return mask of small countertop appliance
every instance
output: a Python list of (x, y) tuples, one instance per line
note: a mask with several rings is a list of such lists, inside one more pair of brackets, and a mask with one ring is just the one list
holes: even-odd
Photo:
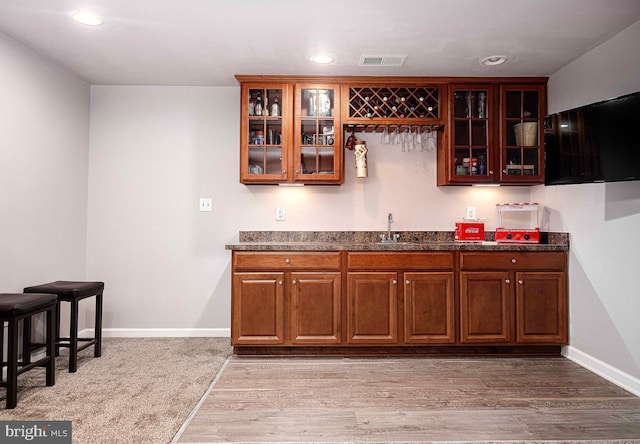
[[(538, 211), (538, 203), (506, 203), (504, 204), (496, 204), (497, 212), (497, 226), (495, 236), (495, 240), (500, 243), (540, 243), (540, 235)], [(507, 225), (504, 219), (510, 219)]]

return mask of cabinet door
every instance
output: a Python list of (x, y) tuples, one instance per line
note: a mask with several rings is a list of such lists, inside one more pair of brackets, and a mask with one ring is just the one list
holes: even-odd
[(234, 273), (232, 281), (232, 322), (231, 327), (232, 345), (270, 345), (283, 344), (284, 340), (284, 273)]
[(543, 120), (546, 113), (546, 87), (542, 85), (501, 85), (501, 120), (500, 181), (504, 183), (525, 183), (529, 184), (544, 183), (544, 133)]
[(336, 84), (297, 84), (295, 88), (295, 107), (294, 154), (293, 163), (294, 173), (293, 178), (295, 182), (316, 183), (342, 183), (343, 177), (343, 162), (342, 131), (340, 117), (340, 85)]
[(285, 84), (267, 83), (242, 84), (241, 93), (241, 124), (240, 183), (275, 183), (286, 182), (289, 175), (287, 170), (290, 147), (289, 136), (291, 115), (289, 101), (289, 87)]
[(512, 321), (510, 297), (511, 281), (507, 272), (460, 272), (460, 343), (505, 343), (511, 341), (511, 329)]
[(296, 344), (316, 345), (329, 344), (339, 344), (341, 340), (341, 272), (328, 273), (291, 273), (291, 343)]
[(520, 343), (566, 344), (568, 339), (566, 274), (562, 272), (518, 272), (516, 276), (516, 339)]
[(398, 295), (397, 286), (397, 272), (366, 272), (360, 273), (350, 272), (347, 276), (348, 281), (347, 298), (347, 329), (348, 343), (355, 344), (394, 344), (398, 343), (397, 312)]
[(454, 307), (453, 272), (418, 272), (414, 273), (404, 273), (404, 341), (411, 344), (450, 343), (455, 343), (455, 332), (454, 328), (455, 322)]
[(450, 116), (449, 123), (450, 153), (447, 157), (448, 163), (445, 167), (448, 174), (449, 183), (483, 183), (495, 181), (493, 161), (494, 155), (492, 151), (493, 144), (494, 112), (493, 107), (494, 99), (491, 85), (452, 85), (450, 89)]

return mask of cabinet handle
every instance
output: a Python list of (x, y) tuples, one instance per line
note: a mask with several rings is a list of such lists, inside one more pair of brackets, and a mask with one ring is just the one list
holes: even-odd
[(518, 280), (518, 284), (523, 285), (523, 280)]
[(392, 281), (393, 285), (397, 285), (397, 280), (393, 279), (395, 280)]
[(410, 285), (411, 281), (410, 280), (406, 280), (405, 283), (408, 285)]
[(514, 265), (517, 261), (517, 259), (513, 258), (512, 257), (511, 261)]
[(283, 285), (283, 281), (281, 280), (279, 280), (278, 283), (279, 285)]
[(298, 282), (294, 279), (293, 281), (292, 279), (292, 285), (296, 285), (297, 283)]
[(286, 265), (287, 264), (291, 263), (290, 262), (290, 261), (287, 257), (285, 260)]
[(510, 284), (510, 279), (506, 279), (505, 282), (505, 283)]

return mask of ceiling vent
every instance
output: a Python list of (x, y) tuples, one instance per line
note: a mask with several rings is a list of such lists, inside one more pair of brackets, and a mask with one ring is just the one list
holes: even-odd
[(361, 56), (359, 66), (392, 66), (397, 67), (403, 65), (406, 58), (406, 56), (402, 55), (390, 55), (382, 56), (370, 55), (365, 56)]

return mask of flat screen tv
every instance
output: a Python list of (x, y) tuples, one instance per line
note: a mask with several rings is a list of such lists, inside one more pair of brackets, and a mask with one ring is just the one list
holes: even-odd
[(549, 185), (640, 180), (640, 91), (628, 95), (549, 115), (545, 119), (545, 185)]

